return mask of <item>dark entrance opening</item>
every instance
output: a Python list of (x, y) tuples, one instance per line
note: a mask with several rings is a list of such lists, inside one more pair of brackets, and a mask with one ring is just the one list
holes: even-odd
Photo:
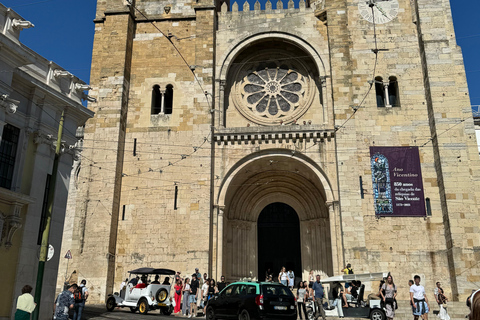
[(258, 273), (260, 281), (264, 281), (266, 272), (270, 268), (274, 281), (277, 281), (278, 275), (282, 266), (286, 267), (287, 271), (290, 269), (294, 271), (296, 278), (301, 278), (302, 274), (301, 257), (300, 230), (300, 222), (297, 214), (293, 208), (286, 204), (282, 203), (272, 203), (265, 207), (259, 215), (257, 228), (258, 236)]

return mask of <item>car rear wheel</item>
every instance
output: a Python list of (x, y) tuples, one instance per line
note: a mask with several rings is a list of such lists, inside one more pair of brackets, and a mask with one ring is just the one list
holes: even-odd
[(107, 299), (106, 306), (107, 310), (109, 311), (113, 311), (116, 306), (116, 301), (114, 297), (110, 297)]
[(211, 306), (207, 308), (206, 315), (206, 319), (209, 320), (216, 320), (215, 310)]
[(161, 288), (156, 292), (155, 297), (157, 301), (157, 302), (161, 302), (161, 303), (165, 301), (168, 297), (168, 293), (166, 289), (165, 288)]
[(242, 310), (242, 311), (239, 315), (238, 319), (241, 320), (250, 320), (250, 316), (247, 310)]
[(167, 316), (171, 314), (172, 314), (173, 310), (173, 307), (171, 306), (169, 307), (165, 307), (161, 308), (161, 312), (163, 315), (167, 315)]
[(378, 309), (375, 309), (371, 311), (370, 315), (370, 319), (373, 320), (385, 320), (386, 318), (385, 314), (382, 310)]
[(144, 298), (143, 298), (139, 301), (138, 308), (139, 312), (142, 314), (147, 314), (148, 312), (149, 306), (147, 300)]
[(133, 313), (135, 313), (137, 310), (137, 308), (135, 307), (130, 307), (130, 311)]

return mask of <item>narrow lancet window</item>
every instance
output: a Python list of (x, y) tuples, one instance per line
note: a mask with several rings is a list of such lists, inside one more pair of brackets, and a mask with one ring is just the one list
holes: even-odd
[(166, 87), (164, 99), (164, 113), (167, 114), (172, 114), (173, 110), (173, 86), (169, 84)]
[(375, 87), (376, 97), (377, 107), (385, 107), (385, 91), (382, 77), (376, 77), (375, 80)]
[(400, 106), (399, 102), (399, 98), (398, 83), (397, 78), (393, 76), (391, 76), (390, 78), (389, 76), (388, 92), (389, 102), (392, 107), (398, 107)]
[(151, 113), (152, 115), (161, 113), (162, 109), (162, 95), (160, 91), (160, 87), (158, 85), (154, 85), (152, 91), (152, 96), (151, 109)]

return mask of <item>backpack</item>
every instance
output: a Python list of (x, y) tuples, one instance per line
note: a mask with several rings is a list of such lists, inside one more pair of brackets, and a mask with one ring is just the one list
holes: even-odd
[(84, 296), (83, 289), (81, 286), (74, 291), (74, 299), (76, 303), (79, 303), (83, 301), (84, 300)]
[(349, 268), (346, 270), (348, 270), (348, 274), (354, 274), (353, 269)]

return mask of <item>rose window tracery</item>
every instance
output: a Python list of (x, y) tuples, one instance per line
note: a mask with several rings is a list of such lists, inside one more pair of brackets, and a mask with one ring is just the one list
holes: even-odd
[[(287, 123), (291, 122), (300, 117), (309, 107), (313, 99), (313, 81), (303, 65), (290, 57), (287, 59), (279, 59), (265, 63), (261, 62), (246, 64), (237, 72), (237, 81), (234, 87), (233, 99), (238, 110), (246, 117), (253, 122), (264, 125), (277, 125), (282, 122)], [(294, 60), (291, 63), (285, 62), (289, 60)], [(261, 59), (255, 57), (257, 61)]]

